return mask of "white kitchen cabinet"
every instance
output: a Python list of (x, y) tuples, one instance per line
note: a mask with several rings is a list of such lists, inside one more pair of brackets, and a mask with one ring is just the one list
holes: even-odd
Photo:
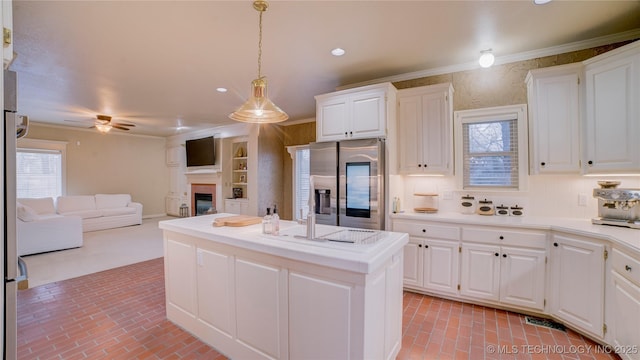
[(410, 235), (409, 242), (404, 249), (404, 286), (415, 290), (457, 295), (459, 279), (459, 236), (460, 230), (458, 226), (436, 225), (422, 222), (402, 221), (395, 220), (393, 224), (393, 231), (406, 232)]
[(166, 149), (166, 164), (169, 166), (179, 166), (184, 163), (186, 158), (184, 146), (180, 145), (175, 146), (171, 146)]
[(4, 69), (7, 69), (13, 60), (14, 56), (13, 43), (13, 17), (12, 0), (2, 0), (2, 14), (3, 36), (3, 63)]
[(174, 196), (170, 195), (170, 196), (165, 197), (165, 211), (167, 215), (176, 216), (180, 216), (180, 207), (184, 202), (182, 197), (178, 196)]
[(316, 141), (335, 141), (364, 138), (386, 137), (389, 117), (394, 116), (395, 108), (396, 88), (390, 83), (383, 83), (335, 92), (316, 96)]
[(169, 238), (165, 237), (164, 245), (165, 273), (169, 275), (165, 277), (165, 282), (167, 306), (179, 316), (182, 318), (195, 318), (197, 312), (196, 289), (196, 272), (195, 263), (196, 249), (194, 244), (175, 238)]
[(611, 290), (608, 294), (612, 299), (607, 301), (608, 305), (606, 319), (608, 327), (611, 332), (611, 342), (619, 350), (619, 354), (623, 359), (634, 360), (640, 360), (640, 314), (640, 257), (635, 257), (613, 247), (612, 251), (611, 282)]
[(217, 331), (228, 336), (235, 333), (236, 325), (231, 314), (234, 309), (233, 304), (233, 286), (230, 282), (233, 265), (233, 258), (224, 253), (206, 250), (198, 248), (196, 252), (197, 257), (196, 261), (197, 265), (196, 275), (197, 287), (197, 312), (202, 324), (214, 331)]
[(453, 163), (452, 159), (453, 147), (453, 111), (452, 104), (453, 86), (449, 83), (406, 89), (398, 91), (398, 133), (400, 141), (398, 154), (399, 172), (405, 174), (436, 174), (451, 175), (453, 171)]
[(546, 233), (534, 231), (486, 228), (468, 226), (462, 228), (460, 295), (469, 297), (539, 310), (544, 310), (545, 305), (546, 247)]
[(169, 166), (169, 192), (165, 198), (165, 210), (168, 215), (178, 216), (180, 207), (182, 204), (187, 202), (185, 197), (186, 187), (186, 178), (183, 172), (183, 168), (179, 166)]
[(552, 314), (562, 320), (574, 326), (599, 338), (604, 337), (604, 292), (605, 260), (605, 245), (596, 239), (560, 233), (553, 233), (552, 240), (551, 255), (550, 259), (551, 263), (550, 309)]
[(249, 205), (247, 199), (225, 199), (224, 204), (225, 204), (225, 208), (224, 212), (235, 214), (245, 215), (249, 215)]
[(576, 63), (531, 70), (526, 77), (528, 100), (529, 119), (530, 159), (530, 174), (557, 173), (580, 173), (580, 130), (581, 100), (580, 82), (583, 72), (583, 63)]
[(584, 156), (583, 165), (584, 173), (613, 173), (640, 172), (640, 109), (640, 44), (640, 40), (635, 42), (584, 61), (586, 82), (586, 107), (584, 148), (586, 149)]

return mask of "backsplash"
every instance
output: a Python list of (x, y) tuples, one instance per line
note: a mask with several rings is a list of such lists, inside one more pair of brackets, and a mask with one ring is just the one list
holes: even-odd
[(593, 188), (598, 188), (597, 180), (621, 180), (620, 188), (640, 188), (640, 176), (626, 177), (615, 176), (591, 177), (575, 175), (555, 175), (529, 176), (528, 191), (520, 192), (480, 191), (471, 191), (459, 190), (456, 177), (426, 177), (393, 175), (390, 179), (390, 198), (399, 197), (401, 204), (401, 211), (412, 212), (415, 207), (420, 207), (424, 199), (412, 194), (417, 193), (437, 193), (438, 212), (460, 212), (461, 197), (468, 194), (474, 197), (476, 201), (487, 199), (492, 201), (494, 206), (504, 205), (509, 207), (517, 205), (523, 208), (524, 216), (534, 216), (576, 218), (591, 218), (597, 216), (597, 200), (592, 195)]

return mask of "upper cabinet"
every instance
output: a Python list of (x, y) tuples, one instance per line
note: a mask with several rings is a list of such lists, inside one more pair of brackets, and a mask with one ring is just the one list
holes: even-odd
[(583, 65), (579, 63), (571, 64), (531, 70), (526, 78), (528, 95), (530, 150), (530, 174), (553, 173), (580, 173), (580, 110), (581, 100), (580, 81), (583, 71)]
[(585, 147), (583, 166), (585, 173), (622, 173), (631, 172), (636, 173), (640, 171), (640, 116), (640, 49), (640, 40), (595, 57), (585, 61), (586, 95), (585, 139), (583, 143)]
[(453, 88), (450, 83), (412, 88), (398, 91), (398, 127), (399, 149), (398, 154), (399, 172), (403, 174), (438, 174), (449, 175), (453, 173), (452, 148), (453, 132), (452, 128), (453, 116), (453, 107), (452, 102)]
[(3, 63), (4, 69), (8, 68), (12, 61), (14, 56), (13, 51), (13, 27), (12, 4), (12, 0), (2, 0), (2, 15), (3, 37)]
[(389, 120), (389, 116), (393, 116), (392, 111), (395, 111), (395, 107), (388, 104), (395, 104), (396, 88), (390, 83), (383, 83), (335, 92), (316, 96), (316, 123), (317, 129), (316, 141), (335, 141), (364, 138), (386, 137)]

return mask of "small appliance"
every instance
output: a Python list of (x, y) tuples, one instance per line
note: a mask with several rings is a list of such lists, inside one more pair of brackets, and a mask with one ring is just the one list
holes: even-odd
[(598, 217), (592, 219), (592, 224), (598, 224), (619, 226), (637, 229), (640, 229), (640, 189), (632, 189), (616, 188), (617, 184), (613, 186), (600, 184), (602, 188), (597, 188), (593, 190), (593, 197), (598, 198)]

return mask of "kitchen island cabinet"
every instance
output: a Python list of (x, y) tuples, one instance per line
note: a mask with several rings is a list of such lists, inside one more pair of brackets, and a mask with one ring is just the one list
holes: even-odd
[[(310, 240), (294, 237), (305, 233), (305, 226), (281, 220), (281, 235), (262, 235), (260, 224), (241, 227), (212, 227), (214, 218), (231, 214), (216, 214), (160, 222), (165, 244), (165, 270), (167, 318), (231, 358), (274, 359), (307, 359), (311, 358), (344, 359), (394, 359), (401, 346), (402, 312), (402, 268), (403, 248), (409, 237), (403, 233), (380, 232), (375, 243), (355, 244)], [(318, 237), (346, 229), (318, 224), (316, 231)]]

